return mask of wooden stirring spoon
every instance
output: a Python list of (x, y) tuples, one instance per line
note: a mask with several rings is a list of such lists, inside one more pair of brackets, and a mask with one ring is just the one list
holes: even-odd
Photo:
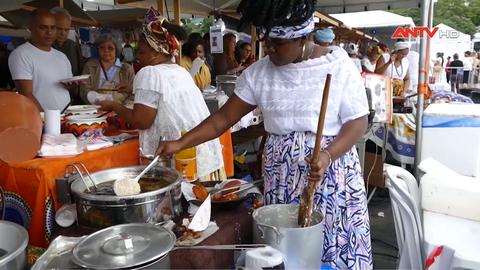
[[(315, 190), (317, 183), (316, 181), (308, 181), (307, 187), (303, 190), (300, 203), (298, 215), (298, 223), (299, 227), (306, 227), (310, 226), (312, 213), (313, 213), (313, 202)], [(320, 112), (319, 116), (316, 136), (315, 141), (314, 151), (312, 157), (312, 162), (318, 162), (320, 157), (321, 147), (321, 143), (328, 101), (329, 91), (331, 79), (331, 74), (327, 74), (326, 80), (323, 93)]]

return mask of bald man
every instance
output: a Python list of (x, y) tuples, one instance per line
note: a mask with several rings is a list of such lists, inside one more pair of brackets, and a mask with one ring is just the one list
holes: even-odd
[[(56, 39), (52, 47), (64, 53), (67, 57), (71, 65), (73, 75), (76, 76), (81, 75), (83, 70), (83, 60), (80, 47), (76, 42), (68, 38), (71, 29), (71, 25), (72, 21), (70, 13), (65, 9), (60, 7), (56, 7), (50, 10), (55, 16), (56, 22)], [(72, 100), (72, 104), (79, 104), (82, 102), (79, 93), (79, 89), (75, 89), (70, 91), (70, 95)]]
[(49, 10), (37, 9), (32, 14), (29, 28), (31, 32), (31, 39), (13, 51), (9, 58), (9, 67), (11, 71), (14, 82), (18, 91), (33, 101), (41, 111), (48, 110), (62, 110), (70, 101), (70, 96), (68, 90), (59, 81), (72, 77), (71, 65), (67, 57), (61, 52), (53, 48), (52, 45), (56, 38), (56, 22), (55, 17)]

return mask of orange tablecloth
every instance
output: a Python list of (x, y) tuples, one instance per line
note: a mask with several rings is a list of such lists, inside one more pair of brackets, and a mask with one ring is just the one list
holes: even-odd
[(7, 202), (10, 207), (7, 211), (7, 217), (19, 223), (22, 223), (28, 229), (30, 240), (30, 244), (41, 247), (47, 247), (53, 226), (55, 211), (60, 206), (56, 198), (55, 179), (64, 175), (66, 166), (75, 162), (80, 162), (84, 164), (90, 172), (117, 167), (129, 166), (138, 164), (138, 140), (130, 140), (120, 145), (95, 151), (89, 151), (75, 157), (69, 158), (38, 158), (28, 161), (19, 163), (11, 164), (0, 163), (0, 184), (6, 191)]

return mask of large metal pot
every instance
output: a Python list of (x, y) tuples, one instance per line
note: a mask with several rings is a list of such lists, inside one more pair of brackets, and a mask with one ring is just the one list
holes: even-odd
[(324, 236), (323, 233), (323, 216), (318, 212), (312, 213), (312, 222), (310, 227), (302, 228), (298, 228), (298, 205), (273, 204), (261, 207), (255, 210), (252, 215), (253, 219), (254, 243), (261, 244), (267, 244), (281, 251), (284, 257), (286, 269), (320, 269), (321, 263)]
[[(157, 166), (152, 169), (147, 175), (151, 177), (160, 178), (170, 183), (168, 186), (152, 191), (130, 196), (102, 195), (87, 193), (85, 183), (80, 179), (75, 180), (70, 187), (75, 200), (77, 211), (77, 217), (79, 225), (94, 228), (101, 228), (119, 224), (132, 223), (157, 223), (168, 220), (180, 214), (181, 206), (181, 177), (175, 170), (168, 168)], [(92, 179), (97, 185), (102, 183), (124, 178), (133, 178), (139, 174), (145, 166), (134, 166), (131, 167), (112, 169), (101, 171), (91, 174)], [(87, 185), (89, 177), (85, 177)]]
[(27, 256), (28, 234), (26, 230), (21, 226), (17, 224), (11, 222), (5, 221), (0, 221), (0, 270), (21, 270), (26, 269), (27, 263)]

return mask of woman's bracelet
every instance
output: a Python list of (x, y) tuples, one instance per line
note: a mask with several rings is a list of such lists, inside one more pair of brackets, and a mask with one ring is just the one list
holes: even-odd
[(321, 152), (325, 153), (325, 155), (326, 153), (329, 159), (329, 164), (328, 166), (329, 168), (332, 163), (332, 157), (328, 150), (324, 149), (322, 149)]

